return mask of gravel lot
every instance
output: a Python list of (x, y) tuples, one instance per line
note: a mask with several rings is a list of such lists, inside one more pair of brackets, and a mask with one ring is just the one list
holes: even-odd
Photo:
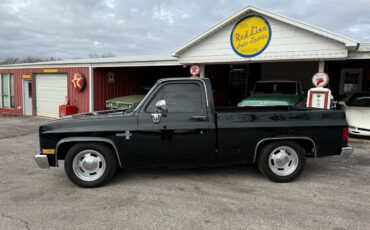
[(127, 171), (121, 170), (109, 184), (104, 187), (95, 189), (83, 189), (75, 186), (65, 176), (63, 167), (44, 170), (37, 167), (32, 157), (39, 149), (37, 130), (39, 125), (47, 121), (36, 117), (0, 118), (0, 229), (217, 229), (370, 229), (370, 140), (361, 141), (352, 139), (351, 144), (355, 149), (353, 156), (346, 160), (335, 157), (319, 159), (308, 159), (305, 170), (299, 179), (291, 183), (279, 184), (271, 182), (259, 174), (254, 167), (236, 167), (192, 169), (154, 169)]

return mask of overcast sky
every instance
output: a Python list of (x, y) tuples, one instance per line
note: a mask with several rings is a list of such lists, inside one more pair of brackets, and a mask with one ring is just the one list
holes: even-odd
[(237, 12), (248, 5), (252, 5), (308, 23), (354, 39), (361, 42), (370, 42), (370, 0), (297, 0), (260, 0), (256, 1), (236, 0), (104, 0), (0, 0), (0, 60), (9, 57), (23, 57), (28, 55), (42, 57), (57, 57), (65, 59), (86, 58), (88, 54), (94, 52), (100, 54), (110, 52), (117, 56), (156, 54), (168, 54), (188, 40), (223, 19)]

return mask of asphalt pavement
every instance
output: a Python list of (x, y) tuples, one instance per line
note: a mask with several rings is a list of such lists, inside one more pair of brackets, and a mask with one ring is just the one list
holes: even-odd
[(264, 177), (252, 166), (192, 169), (151, 169), (119, 171), (110, 183), (103, 187), (92, 189), (82, 189), (71, 183), (64, 174), (63, 161), (60, 168), (38, 169), (32, 157), (39, 151), (38, 126), (47, 120), (34, 117), (12, 117), (0, 119), (0, 229), (331, 229), (335, 230), (348, 229), (370, 229), (370, 141), (352, 138), (350, 143), (355, 150), (350, 159), (343, 160), (338, 157), (315, 159), (307, 159), (305, 170), (295, 182), (281, 184), (272, 182)]

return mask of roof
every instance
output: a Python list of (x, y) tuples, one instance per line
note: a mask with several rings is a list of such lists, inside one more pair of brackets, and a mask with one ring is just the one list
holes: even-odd
[(254, 6), (248, 6), (235, 14), (219, 22), (184, 44), (180, 47), (174, 51), (173, 50), (172, 56), (177, 56), (183, 52), (187, 49), (198, 43), (224, 27), (231, 23), (238, 18), (248, 13), (253, 12), (263, 15), (294, 26), (302, 29), (331, 39), (345, 44), (346, 47), (350, 49), (357, 49), (358, 42), (354, 40), (331, 32), (290, 18), (258, 8)]
[(369, 52), (370, 50), (370, 43), (360, 43), (360, 45), (358, 49), (358, 52)]
[(118, 66), (123, 66), (146, 65), (148, 66), (153, 65), (181, 65), (177, 62), (177, 58), (167, 55), (146, 55), (142, 56), (127, 56), (117, 57), (103, 58), (83, 59), (79, 59), (67, 60), (44, 62), (26, 63), (14, 64), (0, 65), (0, 69), (9, 68), (9, 67), (13, 68), (22, 67), (31, 67), (33, 68), (41, 66), (54, 66), (52, 67), (77, 65), (81, 66), (83, 65), (95, 67), (100, 67), (106, 65), (113, 66), (111, 65)]

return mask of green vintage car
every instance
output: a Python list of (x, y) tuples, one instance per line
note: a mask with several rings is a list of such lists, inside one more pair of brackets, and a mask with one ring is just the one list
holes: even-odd
[(134, 107), (136, 107), (139, 103), (144, 97), (147, 94), (151, 87), (147, 86), (143, 87), (142, 87), (137, 90), (136, 90), (135, 94), (131, 95), (113, 98), (106, 101), (106, 107), (109, 109), (128, 109)]
[(302, 90), (301, 83), (298, 81), (257, 81), (251, 96), (246, 98), (237, 104), (239, 107), (250, 106), (300, 106), (305, 104), (305, 95)]

